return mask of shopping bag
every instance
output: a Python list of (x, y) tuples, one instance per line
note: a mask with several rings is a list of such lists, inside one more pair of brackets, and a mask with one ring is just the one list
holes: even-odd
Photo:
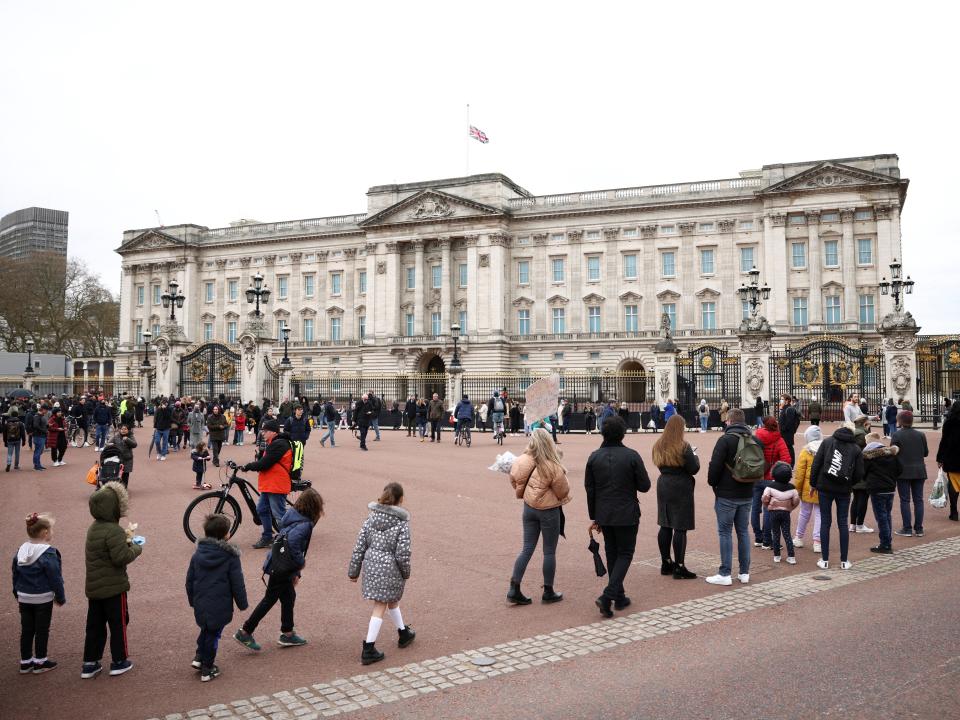
[(945, 486), (946, 480), (945, 474), (941, 468), (933, 485), (929, 498), (930, 505), (935, 508), (945, 508), (947, 501)]
[(99, 463), (95, 463), (88, 471), (85, 478), (87, 483), (95, 486), (97, 483), (97, 479), (99, 467)]
[(492, 471), (509, 474), (511, 470), (513, 462), (516, 460), (516, 456), (509, 451), (505, 451), (503, 454), (497, 455), (496, 460), (488, 469)]

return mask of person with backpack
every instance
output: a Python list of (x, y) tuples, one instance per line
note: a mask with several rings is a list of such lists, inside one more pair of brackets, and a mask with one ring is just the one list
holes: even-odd
[(48, 430), (48, 419), (47, 414), (49, 407), (43, 403), (33, 417), (31, 429), (33, 442), (33, 457), (34, 471), (47, 469), (41, 465), (41, 458), (46, 445)]
[(19, 470), (20, 454), (21, 447), (26, 445), (26, 433), (24, 425), (19, 416), (19, 410), (15, 407), (11, 407), (5, 420), (3, 432), (7, 453), (6, 472), (10, 472), (12, 462), (15, 470)]
[(756, 431), (755, 437), (763, 445), (765, 464), (763, 478), (753, 485), (753, 502), (751, 510), (751, 523), (755, 536), (754, 546), (767, 550), (771, 548), (771, 528), (768, 511), (762, 506), (762, 496), (766, 488), (772, 481), (772, 469), (777, 462), (790, 462), (790, 455), (788, 449), (779, 432), (778, 422), (771, 416), (764, 418), (763, 426)]
[(729, 426), (715, 445), (708, 468), (708, 485), (712, 487), (715, 495), (715, 510), (717, 517), (721, 562), (717, 575), (706, 577), (706, 582), (717, 585), (732, 586), (732, 529), (736, 530), (738, 549), (739, 572), (738, 579), (745, 584), (749, 582), (750, 576), (751, 548), (749, 534), (749, 525), (755, 484), (763, 479), (766, 468), (763, 445), (751, 432), (746, 424), (743, 409), (733, 407), (728, 414)]
[(306, 563), (306, 557), (314, 527), (324, 514), (324, 501), (316, 490), (309, 488), (300, 494), (293, 506), (285, 512), (280, 522), (280, 528), (263, 563), (263, 573), (270, 575), (264, 597), (241, 627), (234, 635), (234, 639), (249, 649), (259, 651), (261, 647), (252, 636), (258, 625), (277, 602), (281, 603), (281, 632), (277, 641), (281, 647), (293, 647), (306, 645), (307, 641), (296, 633), (294, 622), (295, 591)]
[(293, 464), (293, 453), (289, 439), (281, 434), (278, 420), (270, 419), (264, 422), (261, 429), (261, 434), (266, 444), (263, 454), (257, 461), (244, 465), (241, 469), (245, 472), (258, 471), (258, 490), (261, 494), (256, 508), (261, 521), (262, 536), (253, 546), (254, 550), (271, 547), (273, 540), (273, 519), (279, 520), (285, 515), (287, 502), (285, 497), (291, 492), (291, 479), (290, 474)]
[(503, 430), (503, 424), (506, 411), (506, 404), (498, 391), (494, 391), (493, 395), (487, 404), (488, 415), (492, 418), (492, 426), (496, 434), (498, 426)]
[(709, 424), (710, 410), (709, 406), (705, 399), (701, 399), (698, 408), (698, 416), (700, 424), (700, 432), (704, 433), (708, 431)]
[(128, 487), (129, 477), (132, 472), (134, 463), (134, 456), (133, 449), (137, 447), (137, 442), (130, 427), (122, 424), (113, 434), (112, 438), (105, 446), (100, 458), (101, 463), (108, 458), (111, 453), (115, 451), (123, 468), (121, 475), (117, 479), (124, 487)]
[(811, 474), (811, 486), (817, 490), (821, 516), (821, 559), (816, 563), (820, 569), (829, 569), (830, 532), (832, 523), (832, 507), (836, 505), (836, 516), (840, 543), (841, 569), (849, 569), (853, 565), (848, 561), (849, 539), (849, 518), (850, 502), (853, 486), (862, 480), (864, 473), (862, 452), (854, 440), (853, 423), (847, 421), (831, 435), (823, 440), (814, 458)]
[(321, 447), (325, 447), (326, 440), (329, 439), (331, 447), (335, 447), (335, 433), (338, 421), (340, 416), (334, 404), (334, 398), (330, 398), (323, 406), (321, 416), (327, 430), (320, 438)]

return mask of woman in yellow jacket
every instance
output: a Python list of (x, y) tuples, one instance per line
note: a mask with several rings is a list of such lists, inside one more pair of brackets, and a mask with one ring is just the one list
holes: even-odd
[(811, 425), (804, 433), (806, 444), (797, 457), (793, 483), (800, 496), (801, 501), (796, 533), (793, 541), (794, 547), (803, 547), (803, 539), (809, 520), (813, 515), (813, 551), (818, 554), (821, 550), (820, 541), (820, 533), (821, 523), (818, 491), (809, 485), (813, 461), (822, 440), (822, 434), (819, 425)]

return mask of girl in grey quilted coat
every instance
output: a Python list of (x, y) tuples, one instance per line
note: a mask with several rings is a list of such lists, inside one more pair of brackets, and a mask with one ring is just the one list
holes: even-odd
[(359, 533), (348, 569), (348, 577), (355, 583), (363, 569), (362, 596), (374, 602), (374, 608), (370, 619), (361, 657), (362, 664), (366, 665), (383, 660), (384, 654), (376, 649), (375, 645), (385, 613), (399, 630), (398, 647), (407, 647), (415, 637), (414, 631), (404, 624), (399, 607), (405, 584), (410, 575), (411, 541), (409, 526), (409, 514), (402, 506), (404, 489), (397, 483), (389, 483), (378, 501), (368, 505), (370, 512)]

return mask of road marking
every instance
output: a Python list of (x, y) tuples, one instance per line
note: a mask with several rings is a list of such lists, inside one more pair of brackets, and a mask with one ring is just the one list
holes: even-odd
[[(898, 550), (895, 555), (880, 555), (859, 561), (849, 571), (829, 570), (830, 583), (818, 582), (817, 577), (825, 574), (821, 570), (718, 591), (703, 597), (594, 623), (372, 672), (275, 693), (163, 716), (150, 720), (266, 720), (278, 714), (298, 720), (314, 720), (449, 689), (546, 664), (560, 662), (726, 618), (738, 614), (785, 603), (806, 595), (822, 592), (906, 570), (960, 554), (960, 536)], [(488, 666), (476, 665), (473, 661), (482, 657), (491, 657), (497, 662)]]

